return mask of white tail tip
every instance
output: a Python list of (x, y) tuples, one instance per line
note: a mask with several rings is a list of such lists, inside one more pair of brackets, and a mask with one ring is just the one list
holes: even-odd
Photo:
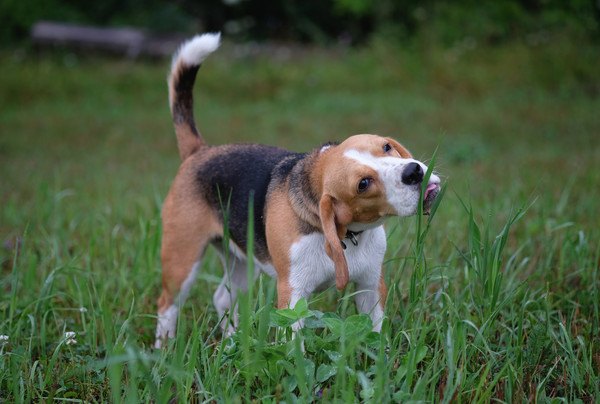
[(206, 58), (209, 55), (219, 47), (220, 43), (220, 33), (205, 33), (194, 37), (182, 44), (174, 59), (174, 63), (180, 60), (184, 62), (186, 65), (195, 66), (200, 65)]

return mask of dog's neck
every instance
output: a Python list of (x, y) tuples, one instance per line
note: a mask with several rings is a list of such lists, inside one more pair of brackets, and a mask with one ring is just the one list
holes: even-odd
[(321, 230), (321, 223), (319, 213), (319, 208), (320, 192), (316, 187), (313, 180), (310, 175), (321, 151), (315, 150), (302, 159), (298, 161), (292, 169), (289, 178), (289, 195), (291, 204), (293, 209), (300, 219), (316, 229)]

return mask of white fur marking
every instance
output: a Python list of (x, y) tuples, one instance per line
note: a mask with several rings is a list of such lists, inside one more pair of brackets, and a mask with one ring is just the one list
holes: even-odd
[[(290, 255), (290, 286), (302, 296), (306, 296), (319, 288), (333, 285), (335, 281), (335, 273), (334, 264), (323, 248), (325, 241), (323, 233), (313, 233), (301, 237), (299, 241), (292, 245)], [(379, 284), (379, 275), (386, 248), (386, 238), (384, 230), (382, 226), (373, 229), (367, 230), (357, 236), (359, 245), (355, 246), (351, 243), (346, 243), (347, 247), (344, 251), (348, 265), (350, 280), (366, 282), (370, 285)]]
[[(386, 238), (383, 226), (366, 230), (358, 236), (358, 246), (346, 242), (347, 247), (344, 251), (349, 269), (350, 281), (356, 282), (363, 297), (357, 298), (358, 308), (361, 312), (369, 313), (372, 319), (375, 331), (380, 329), (383, 312), (379, 300), (379, 285), (381, 273), (381, 268), (386, 248)], [(333, 262), (323, 247), (325, 241), (322, 233), (313, 233), (302, 237), (292, 245), (290, 253), (290, 274), (289, 281), (292, 291), (290, 305), (292, 308), (301, 297), (307, 298), (315, 291), (333, 285), (335, 281), (335, 271)], [(294, 331), (303, 326), (301, 322), (293, 325)]]
[(175, 305), (171, 305), (168, 309), (163, 312), (158, 314), (158, 318), (157, 327), (156, 333), (155, 348), (160, 349), (162, 345), (163, 340), (167, 338), (173, 338), (175, 334), (175, 330), (179, 309), (179, 307)]
[(206, 58), (209, 55), (219, 47), (220, 43), (220, 33), (205, 33), (194, 37), (182, 45), (174, 58), (173, 65), (175, 65), (180, 60), (187, 65), (194, 66), (200, 65)]
[(382, 307), (384, 302), (380, 301), (381, 297), (378, 289), (374, 290), (368, 287), (362, 288), (359, 283), (357, 292), (355, 296), (355, 300), (358, 310), (362, 313), (367, 313), (370, 315), (373, 325), (373, 330), (378, 332), (380, 331), (384, 315)]
[(365, 223), (355, 222), (351, 223), (347, 226), (348, 230), (355, 232), (360, 232), (366, 230), (375, 228), (383, 225), (386, 220), (387, 220), (389, 216), (384, 216), (371, 223)]

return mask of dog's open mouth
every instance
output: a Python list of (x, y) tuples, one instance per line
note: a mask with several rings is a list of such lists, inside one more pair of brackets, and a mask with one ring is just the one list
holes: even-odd
[(428, 215), (430, 212), (431, 207), (440, 190), (440, 186), (439, 183), (429, 183), (424, 193), (423, 198), (423, 214)]

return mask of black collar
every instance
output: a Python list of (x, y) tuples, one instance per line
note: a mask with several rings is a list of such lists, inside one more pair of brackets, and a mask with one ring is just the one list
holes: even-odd
[[(353, 232), (355, 231), (347, 230), (345, 237), (345, 239), (349, 239), (352, 243), (354, 246), (358, 246), (358, 240), (356, 236), (360, 235), (363, 231)], [(343, 240), (341, 242), (343, 249), (346, 249), (347, 247)]]

